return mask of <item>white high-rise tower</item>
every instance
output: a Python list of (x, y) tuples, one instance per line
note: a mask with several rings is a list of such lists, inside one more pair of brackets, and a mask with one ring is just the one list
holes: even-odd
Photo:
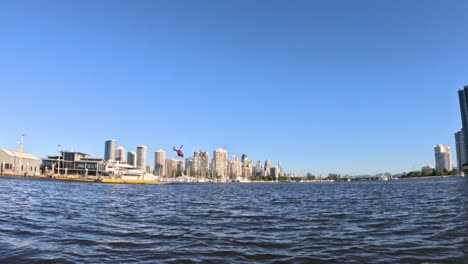
[(220, 177), (224, 177), (228, 176), (227, 173), (227, 165), (228, 161), (227, 150), (219, 148), (214, 151), (213, 161), (212, 162), (213, 171), (214, 175), (216, 175)]
[(120, 146), (116, 149), (115, 154), (115, 159), (116, 161), (125, 162), (126, 160), (126, 153), (125, 149), (121, 146)]
[(194, 176), (199, 176), (204, 177), (208, 176), (210, 172), (210, 168), (209, 153), (205, 151), (201, 150), (197, 151), (195, 151), (194, 154), (192, 162), (192, 167)]
[(434, 147), (435, 151), (435, 157), (436, 169), (438, 170), (442, 170), (446, 169), (447, 171), (451, 171), (452, 169), (451, 154), (451, 148), (443, 144), (439, 144)]

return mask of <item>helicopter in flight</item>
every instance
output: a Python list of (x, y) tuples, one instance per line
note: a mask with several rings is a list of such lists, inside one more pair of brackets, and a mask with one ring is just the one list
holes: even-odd
[(183, 152), (181, 150), (183, 146), (182, 144), (181, 147), (178, 149), (176, 149), (174, 145), (173, 150), (174, 152), (175, 150), (178, 156), (183, 158), (184, 156)]

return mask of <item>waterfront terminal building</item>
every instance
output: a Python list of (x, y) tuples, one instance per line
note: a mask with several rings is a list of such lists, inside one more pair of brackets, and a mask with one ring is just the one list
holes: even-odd
[(40, 174), (41, 160), (33, 155), (28, 153), (20, 152), (2, 148), (0, 148), (0, 163), (1, 161), (0, 170), (0, 175), (16, 175), (31, 176), (35, 176)]
[(106, 174), (106, 161), (101, 158), (91, 158), (86, 154), (78, 152), (71, 152), (63, 151), (61, 156), (48, 156), (47, 158), (43, 158), (42, 161), (41, 171), (43, 172), (47, 171), (51, 174), (73, 175), (77, 175), (85, 177), (90, 176), (98, 176)]

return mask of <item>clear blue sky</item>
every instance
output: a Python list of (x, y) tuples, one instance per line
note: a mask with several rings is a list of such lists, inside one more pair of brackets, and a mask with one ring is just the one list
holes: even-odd
[(0, 1), (0, 88), (1, 116), (0, 147), (15, 148), (21, 133), (26, 133), (25, 150), (41, 157), (57, 153), (57, 144), (102, 158), (105, 139), (116, 139), (128, 152), (140, 144), (148, 145), (150, 165), (155, 150), (161, 148), (171, 154), (172, 145), (183, 145), (187, 155), (201, 148), (211, 151), (226, 144), (230, 155), (247, 153), (253, 161), (271, 159), (274, 164), (281, 160), (287, 171), (321, 173), (336, 172), (354, 174), (409, 171), (434, 162), (433, 145), (443, 143), (451, 146), (455, 164), (454, 134), (461, 126), (457, 90), (468, 83), (468, 1), (394, 1), (244, 1), (18, 1)]

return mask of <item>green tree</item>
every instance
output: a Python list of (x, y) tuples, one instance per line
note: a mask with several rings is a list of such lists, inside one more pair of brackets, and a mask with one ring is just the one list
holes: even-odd
[(333, 173), (329, 173), (327, 177), (328, 180), (332, 180), (337, 181), (341, 179), (341, 175), (339, 174)]
[(281, 178), (280, 176), (278, 180), (281, 182), (287, 181), (287, 178), (285, 176), (281, 176)]

